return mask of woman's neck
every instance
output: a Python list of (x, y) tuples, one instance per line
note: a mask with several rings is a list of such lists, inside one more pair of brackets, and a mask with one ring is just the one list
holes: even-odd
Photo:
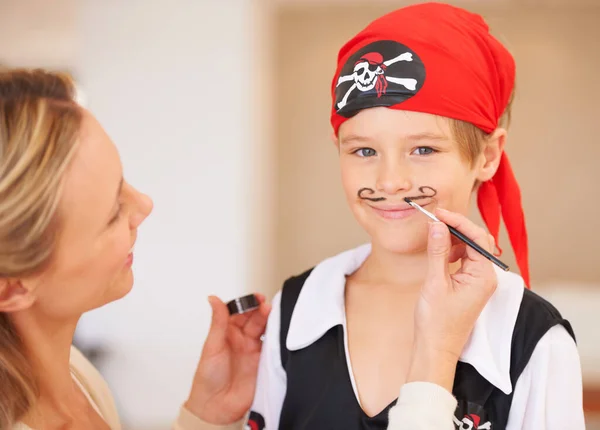
[(25, 311), (13, 314), (12, 321), (23, 342), (26, 355), (29, 360), (37, 382), (39, 391), (39, 400), (32, 414), (36, 415), (45, 410), (51, 410), (60, 415), (69, 415), (70, 408), (79, 396), (79, 391), (71, 375), (70, 364), (70, 356), (72, 341), (79, 317), (68, 320), (59, 320), (51, 318), (33, 307)]

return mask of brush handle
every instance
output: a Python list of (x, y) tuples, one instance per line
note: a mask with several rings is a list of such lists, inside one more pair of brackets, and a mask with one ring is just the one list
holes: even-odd
[(484, 249), (460, 232), (454, 228), (450, 226), (448, 226), (450, 233), (474, 249), (489, 260), (505, 271), (509, 271), (509, 266), (508, 266), (493, 255)]

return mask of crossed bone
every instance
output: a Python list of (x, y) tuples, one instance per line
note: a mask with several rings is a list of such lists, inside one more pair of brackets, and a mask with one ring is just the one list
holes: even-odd
[[(398, 78), (389, 76), (385, 76), (386, 80), (393, 83), (401, 85), (410, 90), (414, 91), (416, 88), (417, 80), (410, 78)], [(413, 61), (412, 53), (406, 52), (392, 59), (382, 62), (386, 67), (400, 61)], [(338, 109), (343, 108), (347, 103), (348, 97), (357, 86), (356, 82), (355, 82), (348, 90), (341, 101), (337, 105)], [(357, 81), (356, 72), (349, 75), (339, 77), (336, 87), (345, 82), (353, 80)]]
[[(455, 417), (453, 417), (454, 424), (459, 427), (457, 427), (457, 429), (462, 430), (469, 430), (473, 429), (473, 424), (471, 423), (465, 423), (464, 421), (460, 421)], [(491, 424), (490, 422), (486, 422), (478, 427), (478, 430), (490, 430), (491, 428)], [(470, 424), (470, 428), (469, 426), (468, 428), (464, 426), (466, 424)]]

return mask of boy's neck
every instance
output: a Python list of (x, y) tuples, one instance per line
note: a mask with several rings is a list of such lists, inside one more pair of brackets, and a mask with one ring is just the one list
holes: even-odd
[[(417, 253), (409, 254), (403, 254), (392, 252), (373, 243), (371, 253), (356, 274), (361, 281), (372, 284), (386, 285), (403, 288), (420, 288), (424, 282), (426, 278), (428, 267), (428, 255), (426, 250)], [(453, 273), (460, 268), (460, 263), (450, 264), (450, 273)]]

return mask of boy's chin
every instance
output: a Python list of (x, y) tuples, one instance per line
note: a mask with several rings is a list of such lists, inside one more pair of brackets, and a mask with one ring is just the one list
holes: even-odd
[(399, 254), (419, 254), (427, 251), (427, 244), (426, 237), (408, 237), (405, 235), (380, 235), (372, 238), (373, 245), (392, 253)]

